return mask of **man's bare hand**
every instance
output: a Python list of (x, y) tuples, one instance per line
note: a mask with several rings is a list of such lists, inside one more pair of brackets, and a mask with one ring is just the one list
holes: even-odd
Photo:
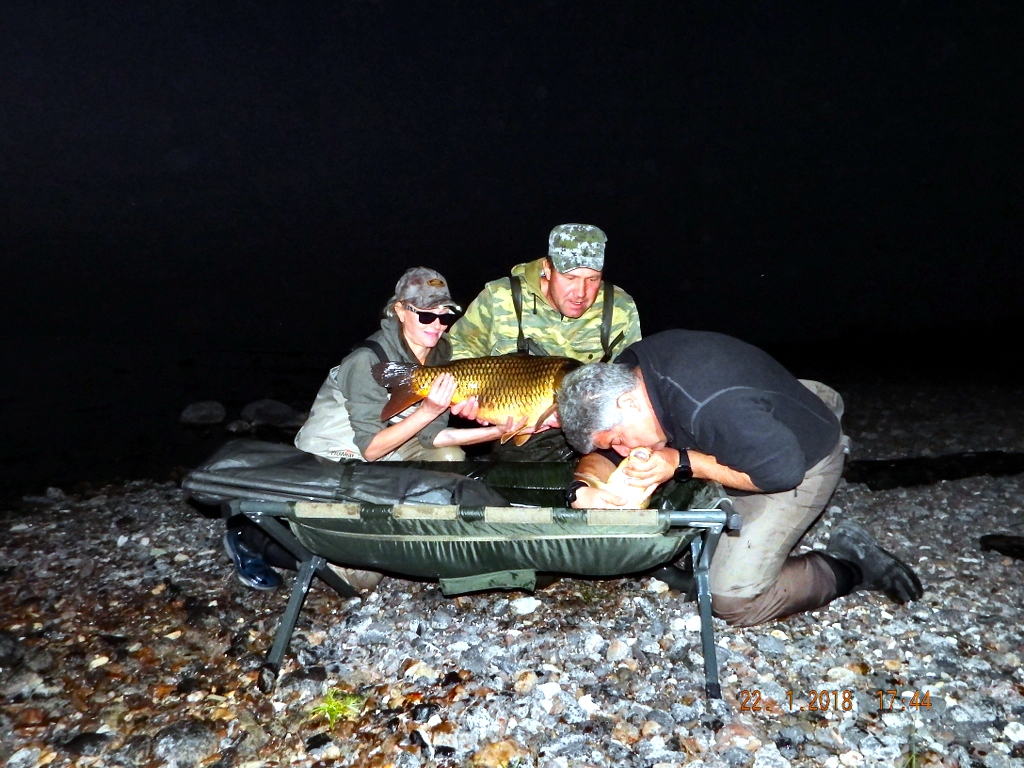
[(571, 507), (578, 509), (622, 509), (628, 501), (606, 490), (589, 487), (580, 487), (576, 493), (576, 500)]
[(629, 484), (639, 487), (646, 487), (663, 483), (672, 478), (676, 469), (679, 465), (679, 451), (675, 449), (666, 447), (658, 450), (648, 450), (648, 459), (643, 459), (634, 452), (630, 456), (623, 471)]

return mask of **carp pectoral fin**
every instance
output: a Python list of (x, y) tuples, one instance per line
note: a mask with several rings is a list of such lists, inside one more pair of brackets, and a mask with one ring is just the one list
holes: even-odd
[(557, 403), (553, 403), (539, 416), (534, 425), (534, 431), (539, 430), (547, 419), (557, 410)]
[(416, 393), (407, 385), (401, 385), (390, 391), (390, 398), (382, 410), (381, 417), (381, 422), (386, 422), (395, 415), (405, 410), (416, 403), (424, 399), (425, 395)]
[(527, 442), (532, 435), (532, 433), (523, 433), (522, 430), (526, 428), (525, 423), (518, 428), (504, 434), (500, 437), (500, 443), (504, 444), (513, 439), (516, 446), (521, 446)]
[(503, 434), (500, 439), (500, 444), (505, 444), (510, 440), (514, 440), (515, 445), (520, 446), (524, 444), (531, 436), (531, 433), (522, 434), (520, 429)]

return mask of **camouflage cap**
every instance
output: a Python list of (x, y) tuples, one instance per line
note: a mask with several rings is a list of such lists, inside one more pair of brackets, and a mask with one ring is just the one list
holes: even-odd
[(396, 285), (394, 295), (389, 303), (389, 307), (397, 302), (405, 302), (421, 309), (428, 309), (438, 307), (448, 307), (456, 311), (461, 311), (461, 307), (453, 301), (446, 279), (437, 271), (424, 267), (414, 267), (407, 270), (401, 277)]
[(555, 227), (550, 233), (548, 254), (555, 269), (562, 274), (578, 268), (588, 268), (603, 271), (605, 248), (607, 238), (604, 232), (596, 226), (583, 224), (563, 224)]

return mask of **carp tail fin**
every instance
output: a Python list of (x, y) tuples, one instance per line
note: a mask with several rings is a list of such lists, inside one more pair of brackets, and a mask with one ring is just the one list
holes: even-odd
[(425, 395), (414, 392), (412, 385), (412, 376), (418, 366), (408, 363), (391, 361), (374, 364), (371, 368), (371, 372), (377, 384), (387, 389), (390, 395), (389, 399), (382, 410), (381, 421), (385, 422), (420, 401), (424, 399)]
[(404, 384), (390, 390), (390, 396), (381, 413), (381, 421), (386, 422), (394, 416), (404, 411), (411, 406), (423, 400), (425, 395), (414, 392), (409, 384)]
[(400, 385), (411, 383), (413, 373), (418, 366), (414, 364), (394, 361), (379, 362), (371, 366), (371, 373), (377, 384), (389, 390)]

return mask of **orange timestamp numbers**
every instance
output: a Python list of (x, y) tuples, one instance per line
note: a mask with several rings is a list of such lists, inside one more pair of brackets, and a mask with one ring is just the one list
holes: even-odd
[(888, 690), (884, 691), (878, 690), (876, 694), (879, 700), (879, 709), (886, 711), (904, 711), (912, 709), (931, 708), (930, 691), (913, 691), (908, 701), (905, 691), (903, 697), (897, 690)]
[[(808, 703), (804, 705), (795, 704), (792, 690), (786, 692), (790, 711), (815, 711), (840, 710), (849, 711), (854, 708), (854, 694), (852, 690), (833, 690), (823, 689), (818, 691), (813, 690), (808, 693)], [(760, 689), (739, 690), (740, 711), (768, 711), (768, 698), (763, 698)]]
[[(847, 689), (834, 690), (823, 689), (808, 691), (806, 704), (795, 703), (793, 691), (786, 692), (790, 711), (851, 711), (854, 707), (854, 691)], [(879, 702), (879, 710), (888, 711), (905, 711), (909, 709), (931, 708), (930, 691), (913, 691), (909, 698), (895, 690), (880, 690), (875, 692)], [(757, 689), (744, 689), (739, 692), (740, 711), (749, 711), (754, 712), (767, 711), (769, 700)]]

